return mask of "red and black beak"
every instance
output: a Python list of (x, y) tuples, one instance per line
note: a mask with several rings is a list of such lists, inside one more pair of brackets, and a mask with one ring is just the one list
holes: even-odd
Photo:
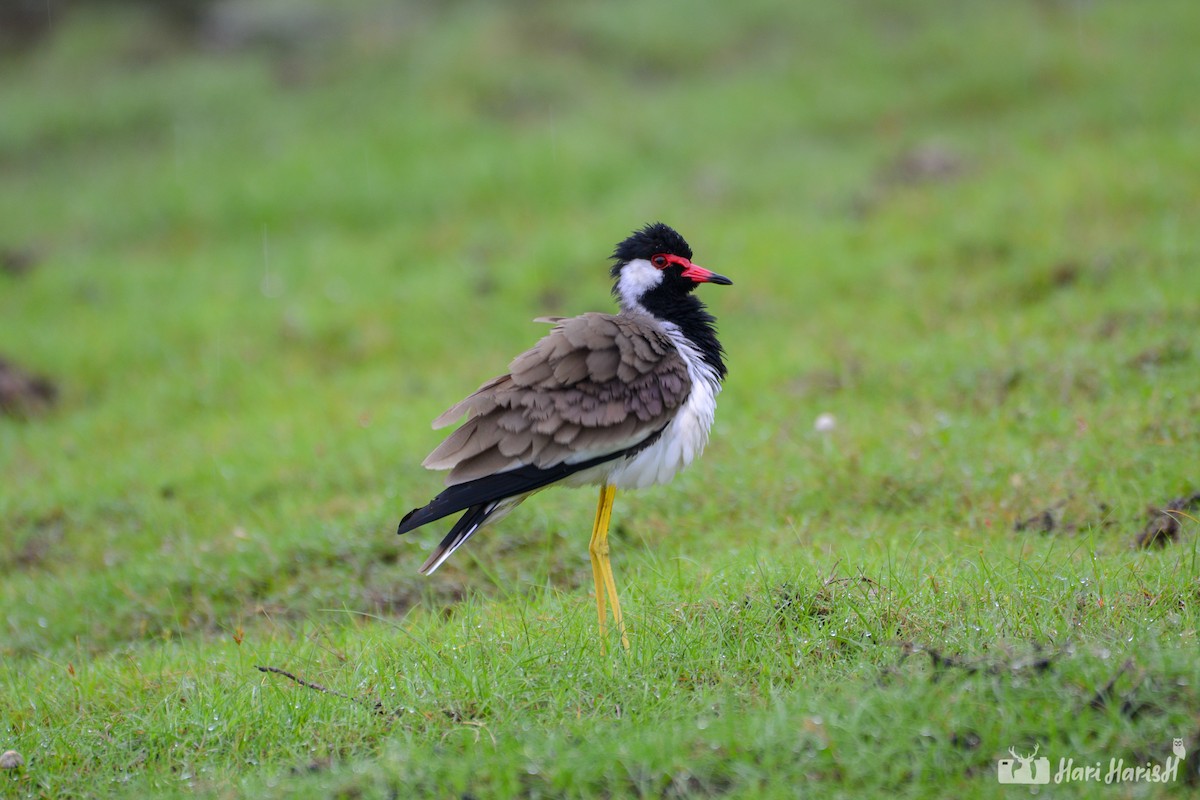
[(697, 283), (711, 283), (719, 285), (732, 285), (732, 280), (724, 276), (692, 263), (688, 259), (678, 256), (668, 255), (667, 258), (671, 263), (683, 266), (682, 277), (688, 278)]

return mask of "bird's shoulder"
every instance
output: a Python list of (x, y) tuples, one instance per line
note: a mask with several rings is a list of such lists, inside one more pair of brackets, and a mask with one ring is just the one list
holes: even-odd
[(531, 348), (513, 360), (508, 370), (515, 386), (550, 390), (574, 386), (581, 383), (604, 384), (633, 384), (645, 375), (687, 375), (686, 364), (667, 333), (658, 322), (648, 315), (626, 314), (609, 314), (593, 312), (573, 317), (551, 317), (538, 320), (552, 323), (555, 327)]

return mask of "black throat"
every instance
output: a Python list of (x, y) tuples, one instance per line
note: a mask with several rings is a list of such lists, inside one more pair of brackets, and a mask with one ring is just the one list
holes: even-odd
[(665, 282), (661, 285), (649, 291), (640, 298), (640, 303), (647, 311), (660, 320), (672, 323), (678, 327), (683, 335), (700, 353), (704, 362), (713, 368), (721, 380), (725, 378), (727, 369), (723, 359), (725, 352), (716, 335), (715, 318), (708, 313), (703, 303), (691, 293), (682, 293)]

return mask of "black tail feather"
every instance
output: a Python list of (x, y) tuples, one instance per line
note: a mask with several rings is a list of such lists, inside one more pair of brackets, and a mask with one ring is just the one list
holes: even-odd
[(449, 487), (438, 495), (426, 506), (410, 511), (399, 524), (397, 533), (402, 535), (431, 522), (463, 510), (484, 507), (506, 498), (523, 494), (543, 488), (570, 475), (627, 454), (629, 451), (620, 451), (576, 464), (560, 464), (547, 468), (526, 466)]
[(622, 457), (634, 455), (655, 442), (663, 432), (661, 428), (632, 447), (575, 464), (559, 464), (545, 469), (529, 465), (448, 487), (425, 506), (411, 511), (399, 523), (397, 534), (405, 534), (428, 523), (461, 511), (465, 511), (420, 569), (421, 574), (430, 574), (498, 511), (504, 512), (501, 501), (522, 496), (559, 481), (573, 474)]
[(419, 570), (420, 574), (429, 574), (435, 570), (485, 522), (487, 518), (496, 508), (497, 504), (493, 502), (471, 506), (458, 520)]

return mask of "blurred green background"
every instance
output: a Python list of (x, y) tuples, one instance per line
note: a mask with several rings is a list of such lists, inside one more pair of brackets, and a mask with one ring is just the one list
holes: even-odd
[[(394, 625), (439, 647), (492, 645), (470, 630), (441, 626), (485, 597), (498, 630), (525, 614), (590, 632), (590, 574), (584, 548), (594, 497), (550, 492), (471, 543), (429, 581), (414, 574), (441, 529), (395, 538), (395, 522), (441, 486), (418, 462), (440, 439), (427, 423), (542, 334), (532, 317), (610, 309), (607, 254), (632, 228), (660, 219), (682, 231), (700, 262), (736, 283), (702, 293), (717, 317), (732, 368), (707, 457), (668, 488), (618, 497), (613, 563), (643, 643), (679, 610), (735, 603), (751, 582), (815, 587), (839, 569), (909, 592), (926, 620), (946, 613), (962, 640), (931, 624), (896, 631), (859, 609), (838, 636), (861, 644), (863, 631), (973, 653), (1065, 638), (1029, 608), (1100, 608), (1076, 637), (1108, 652), (1165, 652), (1162, 675), (1187, 678), (1196, 624), (1196, 522), (1184, 512), (1164, 548), (1136, 548), (1147, 510), (1197, 491), (1200, 283), (1197, 259), (1200, 6), (1193, 2), (742, 2), (730, 7), (679, 2), (34, 2), (14, 0), (0, 10), (0, 356), (11, 369), (0, 427), (0, 643), (9, 689), (0, 739), (40, 766), (12, 779), (29, 794), (77, 791), (141, 751), (133, 776), (148, 791), (197, 758), (227, 776), (285, 771), (311, 741), (335, 741), (345, 763), (378, 757), (392, 729), (334, 733), (312, 719), (285, 743), (195, 739), (152, 714), (134, 723), (129, 708), (153, 708), (181, 677), (219, 673), (222, 691), (239, 699), (265, 685), (247, 660), (307, 663), (319, 679), (353, 695), (360, 679), (318, 642), (387, 660)], [(1021, 728), (1015, 716), (972, 754), (950, 744), (926, 766), (948, 786), (974, 787)], [(750, 663), (710, 667), (754, 702), (790, 692)], [(797, 656), (832, 685), (896, 654)], [(712, 700), (691, 686), (641, 709), (647, 732)], [(430, 711), (426, 747), (446, 736), (445, 694), (424, 689), (396, 703)], [(850, 761), (811, 779), (851, 792), (885, 787)], [(162, 742), (90, 735), (115, 713), (131, 731), (162, 728)], [(748, 762), (703, 787), (749, 792)], [(1006, 582), (969, 565), (981, 557), (1011, 569)], [(509, 716), (491, 706), (474, 712), (502, 734)], [(1113, 741), (1136, 742), (1144, 730), (1100, 728)], [(523, 708), (517, 716), (553, 728), (559, 718)], [(1200, 712), (1192, 691), (1169, 724)], [(554, 795), (576, 786), (559, 775), (542, 788)], [(832, 432), (813, 429), (820, 413), (837, 419)], [(600, 777), (586, 791), (621, 791)], [(688, 653), (658, 661), (687, 669)], [(77, 704), (55, 705), (73, 684)], [(646, 672), (646, 685), (679, 684)]]

